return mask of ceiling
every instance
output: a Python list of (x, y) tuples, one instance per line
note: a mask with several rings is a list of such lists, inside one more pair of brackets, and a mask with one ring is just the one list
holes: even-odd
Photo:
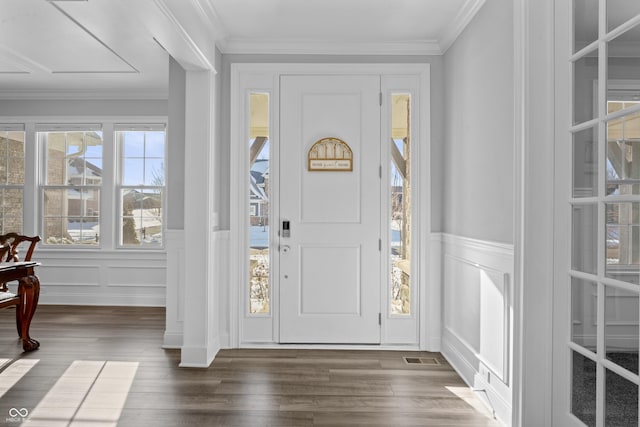
[(185, 69), (214, 69), (215, 46), (224, 53), (397, 54), (443, 54), (486, 0), (162, 0), (2, 0), (0, 11), (0, 99), (44, 98), (167, 98), (169, 52)]

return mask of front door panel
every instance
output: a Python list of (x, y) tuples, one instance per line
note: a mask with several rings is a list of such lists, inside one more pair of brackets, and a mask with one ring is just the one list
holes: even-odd
[[(280, 200), (281, 232), (283, 220), (289, 222), (289, 237), (280, 237), (280, 343), (380, 343), (380, 329), (378, 318), (380, 310), (380, 210), (380, 80), (379, 76), (281, 76)], [(334, 170), (316, 170), (318, 163), (311, 167), (309, 152), (314, 143), (325, 138), (334, 138), (344, 141), (351, 150), (352, 170), (343, 165)], [(331, 158), (342, 156), (342, 146), (330, 145), (319, 155)], [(330, 161), (320, 162), (320, 168), (332, 169)]]

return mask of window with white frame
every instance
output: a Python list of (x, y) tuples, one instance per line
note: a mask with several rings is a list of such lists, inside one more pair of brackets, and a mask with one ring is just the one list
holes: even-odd
[(119, 205), (118, 221), (119, 221), (118, 245), (124, 247), (161, 247), (163, 239), (163, 203), (165, 192), (165, 125), (115, 125), (115, 137), (117, 142), (118, 176), (117, 188)]
[(103, 133), (101, 125), (43, 125), (38, 127), (37, 137), (42, 154), (41, 194), (42, 232), (44, 243), (48, 245), (97, 245), (100, 239), (101, 195), (103, 176)]
[(25, 133), (23, 125), (4, 125), (0, 124), (0, 233), (3, 234), (10, 232), (22, 233), (23, 227), (23, 207), (25, 172)]

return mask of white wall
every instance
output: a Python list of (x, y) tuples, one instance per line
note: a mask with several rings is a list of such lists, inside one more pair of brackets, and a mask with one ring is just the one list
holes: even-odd
[(513, 60), (513, 6), (511, 0), (493, 0), (486, 3), (457, 40), (446, 53), (444, 57), (445, 89), (445, 134), (444, 155), (445, 163), (443, 232), (483, 240), (507, 243), (513, 243), (514, 187), (514, 123)]
[(167, 228), (174, 230), (184, 230), (184, 198), (185, 136), (185, 94), (186, 76), (185, 71), (176, 60), (170, 57), (169, 74), (168, 124), (167, 131), (167, 167), (168, 171), (167, 182)]
[(444, 151), (442, 268), (443, 308), (442, 352), (469, 385), (483, 392), (478, 393), (493, 408), (497, 417), (507, 424), (511, 424), (513, 373), (512, 369), (513, 347), (514, 215), (515, 210), (514, 163), (515, 144), (514, 125), (514, 84), (513, 5), (511, 0), (494, 0), (485, 3), (464, 31), (444, 56), (445, 91), (444, 96)]

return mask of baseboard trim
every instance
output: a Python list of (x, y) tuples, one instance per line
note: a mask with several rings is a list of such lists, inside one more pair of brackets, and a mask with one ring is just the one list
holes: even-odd
[(189, 368), (208, 368), (214, 360), (216, 355), (220, 349), (219, 343), (217, 341), (208, 347), (181, 346), (181, 361), (178, 367)]
[(165, 331), (162, 348), (167, 349), (181, 349), (183, 342), (183, 334), (180, 332), (169, 332)]

